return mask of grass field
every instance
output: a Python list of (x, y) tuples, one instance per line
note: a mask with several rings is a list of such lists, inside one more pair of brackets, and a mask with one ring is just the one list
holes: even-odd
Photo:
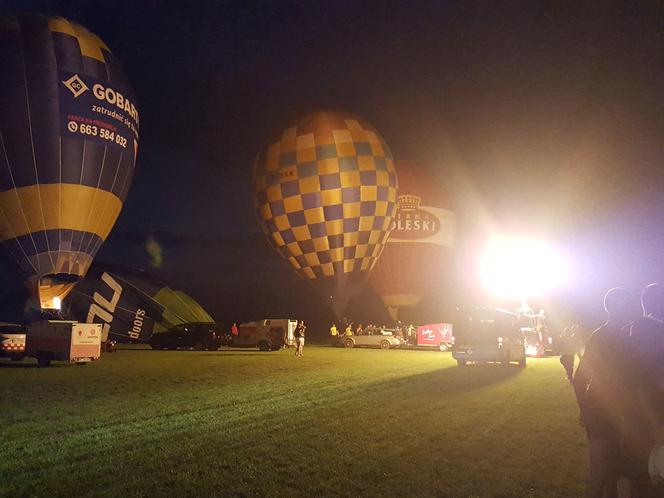
[(578, 425), (573, 393), (556, 358), (530, 359), (527, 368), (492, 366), (457, 368), (449, 353), (414, 351), (351, 350), (308, 346), (303, 357), (294, 357), (292, 350), (269, 353), (247, 350), (221, 350), (217, 352), (161, 352), (146, 350), (122, 350), (88, 366), (57, 365), (46, 370), (0, 361), (0, 496), (46, 495), (51, 496), (105, 495), (110, 496), (298, 496), (581, 497), (586, 468), (584, 436)]

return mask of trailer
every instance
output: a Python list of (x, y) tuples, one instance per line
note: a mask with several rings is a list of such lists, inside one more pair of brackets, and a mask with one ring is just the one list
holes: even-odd
[(12, 361), (22, 361), (25, 355), (26, 336), (24, 328), (20, 324), (15, 324), (0, 322), (0, 357), (6, 357), (11, 358)]
[(101, 352), (101, 343), (102, 325), (82, 323), (62, 320), (46, 320), (27, 325), (25, 355), (36, 358), (40, 367), (49, 366), (52, 361), (61, 361), (70, 363), (83, 364), (99, 359)]
[(295, 345), (294, 331), (297, 326), (298, 321), (291, 319), (264, 319), (240, 324), (237, 337), (233, 337), (230, 345), (234, 347), (257, 347), (262, 351), (273, 351), (281, 349), (283, 347), (289, 347)]

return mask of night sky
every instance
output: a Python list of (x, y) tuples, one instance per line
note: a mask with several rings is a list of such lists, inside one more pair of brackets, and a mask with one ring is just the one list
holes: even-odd
[[(150, 259), (142, 246), (150, 235), (163, 246), (164, 264), (151, 270), (197, 297), (220, 321), (255, 318), (267, 313), (311, 315), (318, 304), (265, 243), (253, 214), (250, 197), (251, 168), (255, 154), (268, 135), (301, 114), (322, 108), (347, 109), (366, 118), (381, 131), (396, 158), (413, 158), (438, 178), (453, 197), (459, 217), (459, 241), (455, 268), (437, 294), (424, 303), (423, 315), (434, 318), (436, 306), (474, 288), (472, 265), (479, 241), (490, 230), (526, 232), (552, 239), (567, 251), (574, 263), (575, 279), (557, 298), (561, 302), (596, 311), (604, 289), (621, 284), (635, 291), (652, 280), (664, 281), (664, 139), (664, 12), (659, 2), (595, 2), (580, 9), (575, 2), (297, 2), (34, 1), (1, 4), (65, 16), (97, 33), (121, 60), (137, 94), (141, 113), (141, 144), (134, 183), (118, 223), (98, 258), (150, 268)], [(376, 297), (367, 296), (367, 308), (376, 307)]]

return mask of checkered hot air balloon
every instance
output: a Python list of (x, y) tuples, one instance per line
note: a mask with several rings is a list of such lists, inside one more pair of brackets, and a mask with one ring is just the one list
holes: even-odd
[(55, 297), (63, 298), (78, 279), (85, 274), (95, 255), (115, 223), (131, 183), (138, 146), (139, 119), (134, 97), (120, 64), (103, 41), (84, 27), (59, 17), (23, 14), (19, 15), (0, 15), (0, 236), (7, 254), (11, 255), (28, 281), (38, 283), (40, 301), (43, 307), (49, 307)]
[(290, 263), (299, 276), (320, 288), (326, 298), (331, 298), (334, 312), (339, 317), (350, 301), (363, 287), (386, 242), (396, 209), (397, 178), (390, 150), (376, 129), (360, 117), (346, 112), (320, 111), (300, 118), (267, 143), (257, 155), (253, 172), (253, 200), (259, 221), (270, 242), (280, 255)]

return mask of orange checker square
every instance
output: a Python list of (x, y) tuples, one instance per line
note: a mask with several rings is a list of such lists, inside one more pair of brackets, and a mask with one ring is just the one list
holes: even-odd
[(318, 256), (315, 252), (311, 252), (313, 253), (308, 253), (304, 255), (305, 259), (309, 266), (318, 266), (320, 263)]
[(285, 215), (280, 215), (275, 217), (274, 218), (274, 222), (276, 226), (277, 230), (281, 231), (286, 230), (290, 228), (290, 223), (287, 216)]
[(385, 156), (385, 151), (380, 141), (369, 141), (372, 152), (374, 156), (383, 157)]
[(254, 180), (254, 191), (256, 192), (260, 192), (266, 188), (266, 176), (264, 175), (259, 175), (261, 176), (256, 176)]
[(344, 247), (354, 247), (357, 245), (359, 237), (359, 233), (357, 232), (347, 232), (343, 234), (344, 238)]
[(271, 234), (271, 236), (276, 246), (280, 247), (286, 244), (279, 232), (275, 232)]
[(360, 195), (362, 201), (377, 201), (377, 196), (378, 190), (377, 186), (373, 185), (374, 186), (361, 186)]
[(344, 273), (349, 273), (354, 271), (355, 267), (355, 262), (354, 258), (349, 260), (345, 260), (343, 261)]
[(295, 257), (292, 256), (288, 258), (289, 263), (296, 269), (298, 270), (302, 267), (301, 266)]
[(303, 225), (304, 226), (293, 227), (292, 230), (294, 236), (297, 242), (298, 241), (307, 241), (311, 239), (311, 235), (307, 226)]
[(359, 226), (359, 230), (364, 232), (368, 232), (372, 230), (373, 229), (374, 217), (372, 216), (362, 216), (360, 217)]
[(315, 279), (316, 277), (315, 273), (313, 271), (310, 267), (303, 267), (301, 271), (307, 279)]
[(339, 160), (336, 158), (332, 158), (328, 159), (322, 159), (317, 161), (318, 171), (319, 175), (330, 174), (338, 173), (340, 171)]
[(396, 170), (395, 168), (393, 159), (390, 159), (386, 158), (386, 164), (388, 172), (395, 174), (396, 174)]
[(342, 234), (344, 230), (343, 227), (343, 220), (334, 220), (326, 222), (326, 231), (328, 235), (338, 235)]
[(260, 207), (260, 209), (261, 217), (264, 219), (268, 219), (272, 218), (272, 213), (269, 204), (265, 204)]
[(275, 184), (277, 185), (271, 185), (267, 187), (266, 192), (267, 196), (267, 200), (270, 202), (275, 202), (282, 199), (280, 184)]
[(277, 155), (275, 156), (268, 156), (265, 158), (264, 169), (266, 172), (275, 171), (279, 169), (279, 156)]
[(364, 129), (363, 127), (358, 120), (351, 118), (345, 118), (344, 121), (349, 130), (355, 130), (355, 131)]
[(270, 159), (270, 158), (278, 160), (280, 153), (280, 142), (277, 141), (277, 142), (270, 144), (267, 148), (266, 154), (266, 158)]
[(315, 148), (316, 143), (315, 142), (314, 133), (304, 133), (306, 134), (301, 134), (297, 136), (296, 140), (297, 150), (299, 151), (302, 149), (311, 148)]
[(307, 147), (303, 148), (298, 148), (296, 154), (296, 159), (298, 163), (303, 163), (308, 162), (315, 161), (317, 157), (315, 147)]
[(365, 142), (369, 141), (367, 139), (366, 130), (362, 128), (358, 129), (350, 129), (351, 136), (354, 142)]
[(297, 126), (291, 126), (283, 131), (280, 142), (280, 154), (295, 151), (297, 146)]
[[(339, 145), (344, 144), (351, 144), (352, 146), (353, 140), (350, 131), (346, 129), (335, 129), (333, 131), (334, 141), (337, 145), (337, 150), (339, 150)], [(354, 148), (353, 153), (354, 155)]]
[(376, 132), (370, 129), (366, 129), (365, 131), (366, 135), (366, 141), (367, 141), (371, 144), (377, 143), (379, 144), (382, 142)]
[(355, 147), (353, 143), (339, 143), (337, 142), (336, 146), (337, 152), (338, 157), (351, 157), (356, 155), (356, 151)]
[(321, 268), (324, 276), (329, 277), (333, 276), (334, 274), (334, 268), (332, 264), (330, 263), (325, 263), (321, 265)]
[(343, 248), (339, 247), (341, 248), (335, 248), (330, 250), (329, 254), (332, 261), (333, 262), (339, 262), (344, 260), (344, 252)]
[(360, 171), (345, 171), (340, 173), (341, 187), (358, 187), (361, 185), (360, 176)]
[(323, 206), (330, 206), (340, 204), (342, 203), (342, 194), (341, 189), (333, 189), (321, 191), (321, 200)]
[(301, 256), (303, 254), (297, 242), (293, 242), (286, 245), (290, 253), (293, 257)]
[(329, 242), (326, 236), (322, 236), (324, 237), (317, 237), (313, 239), (312, 240), (312, 241), (314, 245), (314, 249), (318, 252), (324, 252), (329, 250)]
[(299, 189), (301, 194), (307, 193), (318, 192), (320, 188), (319, 176), (308, 177), (299, 179)]
[(333, 131), (333, 128), (329, 126), (322, 126), (314, 130), (314, 134), (315, 142), (317, 146), (334, 144), (335, 143)]
[(360, 216), (360, 202), (354, 202), (352, 203), (347, 203), (343, 204), (343, 217), (347, 219), (350, 218), (356, 218)]
[(309, 224), (321, 223), (325, 221), (324, 211), (322, 207), (318, 207), (314, 208), (304, 210), (305, 218), (306, 222)]
[(368, 156), (364, 155), (358, 157), (358, 169), (361, 171), (372, 171), (376, 169), (374, 158), (373, 156)]
[(303, 207), (302, 200), (301, 196), (296, 195), (283, 199), (284, 209), (286, 213), (292, 213), (300, 211), (303, 211)]

